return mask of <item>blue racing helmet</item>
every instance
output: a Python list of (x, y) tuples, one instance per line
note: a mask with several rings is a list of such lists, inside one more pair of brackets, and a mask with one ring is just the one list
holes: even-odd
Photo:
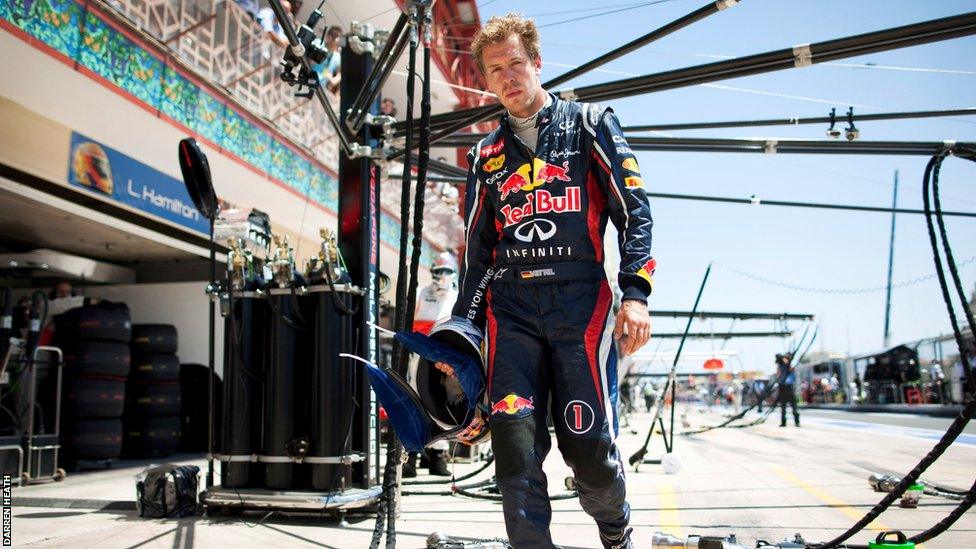
[[(370, 382), (398, 437), (408, 451), (419, 451), (433, 441), (459, 439), (471, 444), (487, 440), (489, 430), (477, 405), (485, 403), (487, 381), (481, 350), (483, 337), (480, 331), (466, 318), (453, 316), (434, 326), (429, 336), (417, 332), (403, 331), (396, 333), (395, 337), (403, 347), (419, 357), (417, 373), (409, 382), (397, 373), (369, 364), (368, 371)], [(448, 376), (434, 367), (435, 362), (445, 362), (454, 368), (454, 376)]]

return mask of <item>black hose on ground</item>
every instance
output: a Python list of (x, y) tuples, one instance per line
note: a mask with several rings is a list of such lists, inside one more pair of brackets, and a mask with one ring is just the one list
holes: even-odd
[[(928, 233), (941, 290), (965, 372), (967, 383), (971, 391), (976, 385), (972, 370), (968, 365), (973, 353), (963, 339), (952, 301), (941, 257), (933, 219), (933, 211), (929, 188), (934, 173), (934, 184), (932, 192), (935, 197), (934, 217), (938, 220), (943, 248), (946, 252), (946, 261), (956, 287), (957, 294), (962, 297), (962, 306), (967, 320), (973, 329), (973, 316), (967, 305), (942, 219), (941, 203), (938, 199), (938, 174), (944, 159), (951, 154), (976, 162), (976, 150), (964, 147), (946, 147), (946, 149), (931, 158), (926, 168), (923, 183), (923, 197)], [(862, 530), (882, 513), (912, 485), (926, 469), (940, 457), (957, 437), (976, 413), (976, 399), (971, 398), (933, 449), (877, 504), (863, 517), (842, 534), (827, 542), (806, 545), (812, 549), (826, 549), (836, 547), (846, 547), (850, 549), (861, 549), (866, 546), (843, 544), (848, 538)], [(931, 539), (944, 532), (976, 502), (976, 484), (974, 484), (962, 502), (944, 519), (929, 529), (909, 538), (913, 543), (921, 543)]]
[(470, 479), (490, 467), (494, 460), (494, 456), (492, 454), (481, 467), (473, 471), (459, 477), (452, 477), (444, 479), (402, 482), (402, 485), (416, 486), (423, 485), (433, 485), (440, 484), (455, 483)]

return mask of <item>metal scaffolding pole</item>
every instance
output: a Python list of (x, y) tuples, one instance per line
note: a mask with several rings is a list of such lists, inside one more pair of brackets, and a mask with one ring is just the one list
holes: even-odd
[[(624, 132), (667, 131), (697, 129), (711, 129), (745, 127), (798, 125), (809, 124), (818, 124), (846, 121), (846, 116), (837, 116), (776, 118), (770, 119), (686, 123), (654, 124), (627, 126), (622, 128)], [(880, 120), (894, 120), (941, 117), (976, 115), (976, 108), (896, 112), (853, 115), (852, 120), (857, 123)]]
[[(925, 213), (923, 210), (866, 206), (839, 204), (798, 202), (793, 201), (761, 200), (754, 197), (746, 198), (723, 197), (651, 192), (646, 192), (648, 198), (660, 198), (699, 201), (742, 204), (753, 206), (767, 205), (771, 206), (794, 207), (872, 212), (877, 213), (897, 213), (921, 215)], [(976, 218), (976, 212), (942, 212), (942, 216), (953, 217), (959, 217)]]
[[(589, 102), (602, 101), (657, 92), (700, 84), (793, 68), (797, 68), (872, 53), (902, 48), (976, 34), (976, 11), (962, 14), (844, 38), (804, 45), (733, 59), (625, 79), (557, 92), (562, 98)], [(455, 130), (481, 121), (491, 116), (483, 114), (488, 111), (483, 109), (478, 117), (473, 116), (450, 126), (433, 137), (432, 142), (439, 142)]]
[(388, 38), (381, 53), (376, 57), (377, 61), (373, 66), (371, 71), (356, 97), (352, 102), (352, 106), (347, 113), (347, 123), (352, 131), (359, 131), (368, 113), (370, 105), (374, 102), (381, 91), (384, 84), (393, 70), (398, 59), (409, 42), (408, 20), (409, 16), (402, 12)]
[(964, 14), (848, 37), (789, 48), (681, 69), (562, 91), (560, 96), (585, 101), (601, 101), (656, 92), (710, 82), (793, 68), (802, 68), (810, 65), (873, 53), (951, 39), (976, 33), (976, 11)]
[[(714, 152), (804, 154), (852, 154), (913, 155), (930, 156), (956, 143), (949, 141), (917, 141), (817, 140), (767, 138), (709, 138), (687, 137), (629, 136), (627, 142), (631, 149), (637, 151)], [(456, 134), (444, 141), (441, 145), (463, 147), (475, 144), (482, 134)]]
[[(726, 333), (712, 333), (708, 332), (694, 333), (687, 333), (688, 339), (716, 339), (751, 338), (784, 337), (791, 337), (794, 331), (781, 331), (779, 332), (748, 332)], [(651, 336), (656, 339), (674, 339), (683, 337), (685, 333), (655, 333)]]
[(912, 155), (931, 156), (956, 143), (943, 141), (864, 141), (818, 140), (759, 138), (750, 139), (732, 138), (684, 138), (662, 137), (635, 137), (627, 138), (628, 144), (633, 150), (652, 151), (707, 152), (777, 153), (784, 154), (855, 154), (878, 155)]
[(787, 313), (767, 313), (733, 312), (698, 311), (693, 314), (689, 311), (665, 310), (651, 310), (649, 316), (658, 317), (684, 318), (690, 316), (701, 319), (711, 318), (716, 319), (757, 320), (795, 320), (812, 321), (815, 317), (811, 314)]
[[(302, 69), (309, 72), (315, 72), (312, 66), (305, 54), (305, 48), (301, 43), (294, 29), (290, 15), (285, 12), (280, 0), (269, 0), (269, 4), (286, 37), (289, 44), (288, 49), (300, 62)], [(357, 147), (347, 129), (341, 122), (324, 91), (321, 86), (316, 86), (313, 91), (315, 96), (323, 108), (330, 123), (335, 130), (343, 150), (350, 155), (354, 155), (357, 151)]]

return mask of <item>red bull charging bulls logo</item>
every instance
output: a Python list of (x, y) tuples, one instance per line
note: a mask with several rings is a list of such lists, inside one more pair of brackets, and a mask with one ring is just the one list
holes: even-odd
[(513, 415), (523, 410), (534, 410), (533, 397), (527, 399), (515, 394), (508, 394), (507, 396), (493, 404), (491, 408), (491, 416), (501, 412), (509, 415)]
[(523, 164), (498, 184), (498, 190), (501, 194), (501, 200), (505, 200), (510, 193), (516, 193), (520, 191), (529, 191), (554, 180), (567, 181), (571, 180), (568, 174), (568, 161), (564, 161), (561, 167), (534, 157), (532, 166), (527, 163)]

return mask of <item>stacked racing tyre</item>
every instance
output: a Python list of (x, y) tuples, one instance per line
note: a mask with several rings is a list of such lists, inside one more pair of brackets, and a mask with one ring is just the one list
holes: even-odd
[(132, 330), (132, 365), (127, 385), (125, 407), (123, 445), (123, 453), (126, 457), (137, 458), (167, 456), (179, 448), (181, 433), (180, 410), (181, 406), (180, 363), (176, 353), (178, 349), (178, 335), (175, 326), (167, 324), (135, 324)]
[(122, 418), (125, 400), (126, 382), (131, 366), (129, 343), (131, 336), (131, 325), (128, 307), (123, 304), (102, 302), (96, 305), (72, 309), (55, 318), (55, 330), (57, 345), (63, 350), (64, 362), (62, 392), (61, 434), (62, 456), (69, 467), (76, 468), (94, 465), (108, 466), (120, 457), (122, 442)]

